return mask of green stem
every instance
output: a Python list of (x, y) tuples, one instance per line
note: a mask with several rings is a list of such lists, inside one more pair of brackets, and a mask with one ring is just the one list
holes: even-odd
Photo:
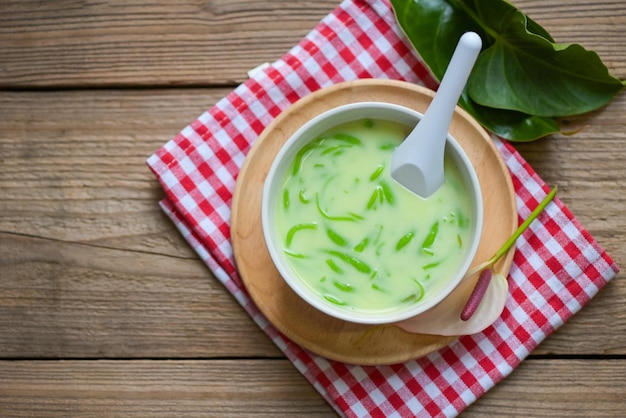
[(465, 277), (470, 277), (480, 272), (480, 276), (462, 312), (461, 317), (462, 321), (467, 321), (474, 313), (484, 296), (488, 286), (494, 273), (492, 269), (495, 264), (513, 245), (517, 239), (521, 235), (546, 207), (549, 202), (553, 200), (558, 190), (555, 186), (529, 216), (518, 228), (513, 234), (495, 254), (487, 261), (475, 267), (468, 272)]
[(549, 202), (553, 200), (557, 192), (557, 187), (554, 187), (529, 216), (517, 229), (511, 236), (490, 259), (478, 265), (471, 269), (466, 273), (465, 277), (471, 277), (485, 270), (493, 267), (497, 263), (500, 258), (506, 254), (516, 241), (545, 208)]
[(493, 256), (489, 260), (488, 267), (492, 267), (503, 255), (507, 253), (509, 249), (513, 246), (516, 241), (545, 208), (548, 204), (555, 196), (557, 191), (557, 187), (554, 187), (542, 201), (533, 211), (528, 217), (518, 228), (513, 234)]

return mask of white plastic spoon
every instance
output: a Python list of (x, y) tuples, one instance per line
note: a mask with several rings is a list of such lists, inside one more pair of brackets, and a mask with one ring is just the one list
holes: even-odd
[(422, 119), (397, 149), (393, 152), (390, 170), (392, 178), (408, 189), (422, 197), (427, 198), (440, 188), (444, 181), (444, 155), (446, 139), (449, 127), (454, 110), (482, 46), (482, 41), (479, 35), (473, 32), (467, 32), (460, 38), (438, 90), (432, 102), (426, 111)]

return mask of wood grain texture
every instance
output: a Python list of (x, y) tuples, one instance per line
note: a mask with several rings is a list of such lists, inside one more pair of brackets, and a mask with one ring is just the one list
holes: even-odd
[[(334, 416), (333, 411), (267, 338), (201, 262), (156, 205), (163, 192), (143, 162), (153, 152), (245, 78), (247, 70), (263, 62), (278, 59), (339, 2), (335, 1), (188, 0), (143, 2), (0, 0), (0, 269), (0, 416), (251, 416)], [(622, 272), (578, 314), (545, 341), (510, 376), (478, 400), (462, 416), (533, 417), (605, 416), (622, 417), (626, 408), (626, 309), (626, 283)], [(619, 265), (626, 263), (625, 208), (626, 97), (623, 93), (604, 109), (566, 121), (572, 129), (588, 126), (574, 137), (559, 135), (516, 147), (545, 181), (560, 188), (559, 196)], [(577, 0), (563, 1), (519, 0), (514, 3), (541, 24), (560, 42), (576, 42), (597, 52), (615, 76), (626, 80), (626, 9), (622, 0)]]
[(2, 276), (0, 283), (0, 350), (3, 358), (130, 358), (221, 357), (235, 355), (246, 357), (275, 357), (279, 352), (200, 260), (133, 250), (121, 250), (102, 246), (0, 233)]
[[(80, 416), (169, 417), (173, 415), (191, 417), (249, 417), (254, 410), (254, 417), (328, 417), (337, 416), (331, 408), (299, 374), (287, 360), (242, 360), (128, 361), (81, 361), (0, 361), (0, 414), (5, 417), (25, 417), (38, 416), (55, 417)], [(461, 417), (569, 417), (573, 416), (622, 417), (625, 404), (622, 388), (626, 385), (626, 362), (610, 360), (531, 360), (522, 364), (507, 378), (506, 382), (495, 387), (463, 413)], [(589, 416), (583, 411), (594, 411)]]
[[(246, 78), (246, 72), (264, 62), (271, 62), (283, 55), (323, 17), (339, 3), (335, 0), (313, 1), (216, 0), (208, 1), (190, 0), (112, 3), (95, 1), (29, 2), (4, 0), (2, 4), (3, 18), (0, 27), (0, 55), (2, 59), (0, 83), (1, 88), (96, 86), (201, 86), (239, 83)], [(615, 74), (624, 78), (626, 73), (626, 52), (622, 49), (623, 32), (619, 27), (626, 19), (626, 14), (620, 0), (607, 0), (600, 4), (585, 0), (574, 0), (566, 3), (525, 0), (514, 3), (544, 26), (558, 42), (575, 42), (598, 52)], [(270, 26), (266, 22), (278, 22)]]
[[(124, 247), (141, 237), (147, 241), (130, 245), (145, 250), (150, 240), (177, 239), (161, 233), (166, 225), (155, 202), (164, 195), (144, 161), (164, 143), (230, 90), (216, 89), (212, 90), (143, 90), (117, 91), (113, 90), (34, 92), (0, 92), (0, 156), (1, 208), (0, 231), (124, 248), (118, 244), (121, 236)], [(191, 254), (179, 240), (161, 253), (176, 254), (183, 249), (185, 255)], [(166, 240), (151, 245), (167, 245)], [(144, 214), (151, 214), (146, 221), (142, 219)]]
[(185, 357), (215, 357), (241, 351), (244, 356), (276, 356), (278, 351), (198, 258), (157, 205), (163, 193), (144, 160), (165, 141), (226, 93), (218, 90), (153, 91), (96, 91), (0, 93), (0, 238), (0, 317), (8, 319), (0, 322), (0, 351), (4, 357), (174, 357), (183, 352)]
[(76, 86), (153, 86), (174, 85), (199, 86), (233, 84), (244, 80), (248, 71), (265, 62), (271, 62), (283, 55), (307, 33), (323, 17), (338, 4), (335, 0), (313, 1), (218, 0), (206, 1), (195, 0), (102, 2), (98, 1), (26, 2), (16, 1), (2, 1), (2, 24), (0, 28), (0, 54), (2, 58), (0, 88)]
[(0, 362), (0, 414), (4, 417), (30, 417), (34, 416), (57, 417), (79, 416), (84, 417), (108, 416), (133, 417), (170, 417), (174, 416), (197, 417), (291, 417), (300, 415), (310, 417), (327, 417), (335, 415), (331, 408), (287, 360), (230, 360), (208, 361), (193, 360), (179, 361), (72, 361), (25, 361)]
[(469, 407), (461, 416), (465, 418), (478, 417), (583, 417), (622, 417), (626, 406), (624, 392), (626, 364), (625, 360), (558, 360), (530, 359), (523, 363), (501, 384), (494, 387), (477, 402)]

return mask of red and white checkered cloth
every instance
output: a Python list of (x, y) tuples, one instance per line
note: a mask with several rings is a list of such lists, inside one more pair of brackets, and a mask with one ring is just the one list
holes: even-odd
[[(284, 337), (264, 318), (245, 291), (235, 266), (230, 239), (230, 205), (237, 175), (249, 149), (262, 131), (281, 112), (306, 94), (338, 82), (362, 78), (387, 78), (409, 81), (435, 89), (437, 84), (398, 27), (389, 4), (383, 0), (345, 0), (286, 55), (252, 77), (189, 125), (148, 159), (148, 164), (160, 181), (168, 196), (160, 203), (187, 240), (220, 280), (300, 371), (340, 414), (351, 417), (375, 416), (455, 416), (511, 372), (537, 345), (588, 302), (618, 271), (616, 264), (581, 226), (561, 201), (555, 200), (517, 242), (514, 260), (509, 276), (510, 297), (500, 318), (484, 332), (459, 338), (448, 346), (426, 357), (391, 366), (365, 367), (334, 362), (308, 352)], [(510, 144), (493, 138), (513, 177), (520, 220), (524, 219), (546, 194), (546, 185)]]

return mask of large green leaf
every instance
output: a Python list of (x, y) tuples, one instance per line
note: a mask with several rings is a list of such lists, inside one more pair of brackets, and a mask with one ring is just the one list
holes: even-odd
[(501, 0), (477, 1), (474, 16), (491, 39), (491, 45), (481, 53), (468, 84), (470, 97), (478, 103), (485, 106), (518, 111), (540, 116), (553, 117), (576, 115), (596, 109), (608, 103), (624, 87), (619, 80), (611, 76), (597, 54), (576, 44), (567, 45), (551, 42), (543, 37), (530, 32), (527, 28), (527, 18), (522, 12)]
[(433, 74), (438, 80), (442, 79), (455, 47), (462, 34), (470, 29), (476, 32), (486, 41), (485, 32), (462, 10), (453, 8), (448, 2), (439, 0), (391, 0), (398, 23)]
[(499, 136), (513, 141), (524, 142), (532, 141), (560, 131), (559, 125), (555, 119), (546, 117), (531, 115), (516, 111), (491, 108), (479, 105), (470, 99), (466, 91), (462, 95), (459, 101), (459, 105), (474, 117), (483, 127)]
[(598, 108), (610, 102), (625, 86), (621, 81), (611, 76), (597, 54), (576, 44), (566, 45), (555, 43), (547, 31), (505, 0), (391, 0), (399, 24), (434, 76), (441, 81), (460, 35), (469, 30), (477, 32), (483, 40), (483, 47), (460, 104), (488, 129), (508, 139), (522, 141), (532, 140), (560, 130), (554, 118), (584, 113)]

